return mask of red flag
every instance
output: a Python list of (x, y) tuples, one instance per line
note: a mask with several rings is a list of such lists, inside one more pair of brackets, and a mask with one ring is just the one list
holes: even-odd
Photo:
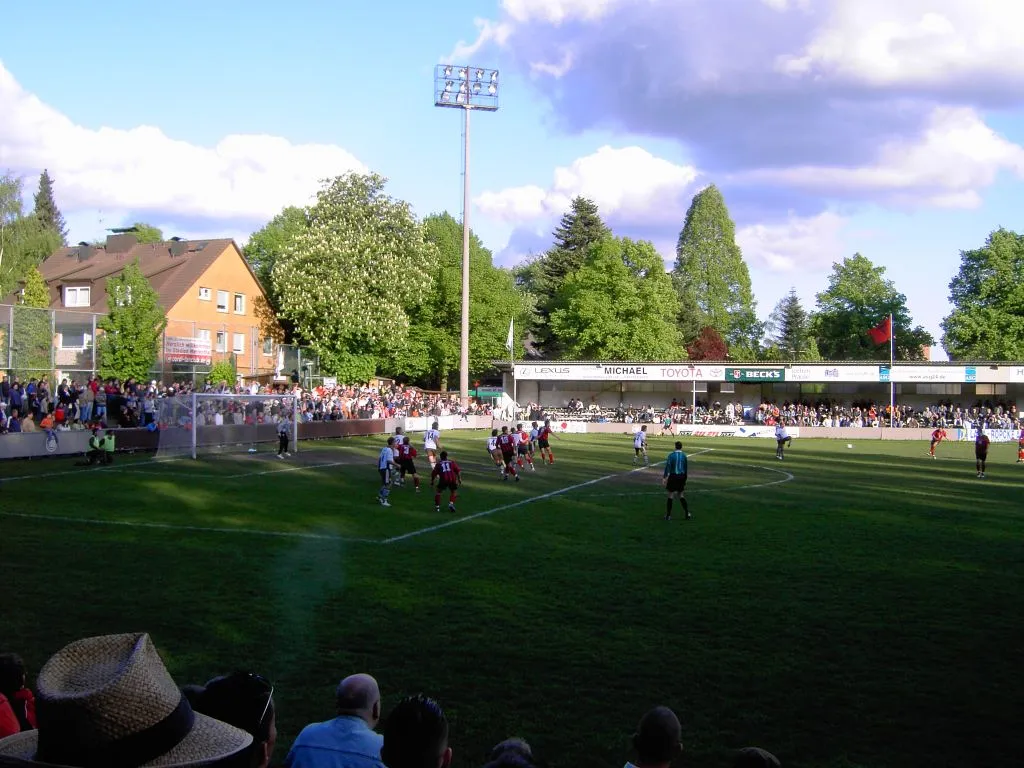
[(875, 344), (881, 344), (891, 340), (892, 336), (891, 317), (887, 316), (883, 321), (876, 326), (870, 329), (867, 333)]

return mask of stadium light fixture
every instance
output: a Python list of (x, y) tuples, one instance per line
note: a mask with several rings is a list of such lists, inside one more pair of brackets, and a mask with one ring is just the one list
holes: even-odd
[[(467, 407), (469, 399), (469, 294), (470, 194), (470, 112), (474, 110), (489, 112), (497, 111), (499, 106), (499, 74), (497, 70), (467, 65), (454, 65), (448, 64), (435, 66), (434, 85), (435, 106), (462, 109), (464, 113), (463, 146), (463, 240), (460, 375), (460, 398), (463, 405)], [(460, 84), (457, 91), (454, 86), (456, 81)]]

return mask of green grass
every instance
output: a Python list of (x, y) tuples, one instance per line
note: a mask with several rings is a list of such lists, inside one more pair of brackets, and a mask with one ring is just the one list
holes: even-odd
[[(456, 518), (556, 494), (392, 543), (379, 542), (454, 519), (448, 512), (434, 513), (431, 496), (396, 488), (390, 510), (375, 504), (378, 439), (307, 443), (289, 466), (263, 455), (162, 463), (126, 456), (111, 470), (77, 468), (67, 461), (11, 462), (0, 468), (0, 576), (8, 597), (0, 621), (0, 646), (19, 651), (35, 670), (66, 641), (93, 633), (150, 631), (179, 683), (196, 682), (236, 667), (256, 670), (275, 680), (280, 734), (276, 763), (304, 723), (330, 718), (336, 680), (353, 671), (370, 671), (381, 681), (386, 712), (401, 696), (422, 690), (438, 698), (449, 713), (457, 766), (480, 765), (489, 747), (510, 734), (526, 737), (548, 766), (622, 766), (635, 722), (652, 704), (669, 704), (684, 719), (685, 766), (726, 766), (731, 748), (756, 744), (773, 750), (787, 766), (1010, 765), (1024, 753), (1021, 639), (1024, 634), (1024, 508), (1014, 446), (994, 445), (987, 480), (975, 478), (970, 444), (943, 444), (934, 462), (921, 443), (795, 441), (784, 462), (774, 460), (774, 440), (690, 440), (692, 474), (688, 493), (695, 520), (664, 522), (659, 468), (632, 473), (629, 436), (563, 436), (555, 442), (556, 464), (506, 484), (486, 468), (482, 433), (447, 434), (448, 446), (468, 470)], [(652, 438), (655, 461), (670, 449), (669, 438)], [(85, 521), (119, 521), (167, 526), (104, 525)]]

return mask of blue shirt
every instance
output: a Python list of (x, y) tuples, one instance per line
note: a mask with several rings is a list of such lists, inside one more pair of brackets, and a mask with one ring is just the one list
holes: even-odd
[(285, 768), (385, 768), (379, 753), (383, 743), (383, 736), (373, 731), (362, 718), (344, 715), (325, 722), (310, 724), (304, 728), (294, 742), (285, 759)]
[(676, 450), (669, 454), (665, 462), (664, 477), (671, 475), (686, 475), (688, 462), (686, 454), (680, 450)]

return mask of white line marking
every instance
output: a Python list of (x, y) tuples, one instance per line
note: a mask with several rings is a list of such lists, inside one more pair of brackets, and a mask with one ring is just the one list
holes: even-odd
[(104, 520), (31, 514), (0, 511), (0, 516), (13, 517), (24, 519), (83, 524), (127, 527), (212, 533), (241, 534), (275, 537), (307, 539), (359, 543), (381, 544), (381, 540), (302, 532), (267, 531), (241, 528), (223, 528), (116, 520)]
[(130, 471), (135, 467), (141, 467), (148, 466), (154, 463), (169, 463), (179, 461), (181, 459), (164, 459), (160, 460), (154, 459), (153, 460), (125, 467), (121, 466), (105, 466), (97, 468), (92, 468), (82, 467), (75, 469), (56, 472), (41, 473), (11, 477), (6, 477), (0, 476), (0, 483), (23, 480), (32, 480), (41, 478), (67, 476), (68, 475), (81, 475), (90, 471), (93, 473), (102, 472), (125, 472)]
[[(734, 466), (761, 469), (786, 476), (781, 479), (764, 483), (722, 488), (699, 488), (686, 491), (687, 495), (695, 493), (721, 493), (761, 488), (772, 486), (789, 482), (795, 479), (794, 475), (786, 471), (765, 466), (720, 462), (724, 466)], [(665, 491), (641, 491), (634, 493), (596, 494), (587, 494), (578, 498), (626, 497), (644, 495), (663, 495)]]
[[(386, 545), (395, 543), (428, 533), (440, 530), (468, 521), (492, 515), (498, 512), (516, 508), (538, 501), (555, 497), (577, 489), (593, 485), (607, 480), (641, 471), (660, 465), (665, 462), (658, 462), (648, 466), (636, 468), (632, 470), (611, 474), (536, 496), (452, 520), (439, 524), (381, 540), (379, 543)], [(710, 452), (715, 449), (704, 449), (688, 455)]]

